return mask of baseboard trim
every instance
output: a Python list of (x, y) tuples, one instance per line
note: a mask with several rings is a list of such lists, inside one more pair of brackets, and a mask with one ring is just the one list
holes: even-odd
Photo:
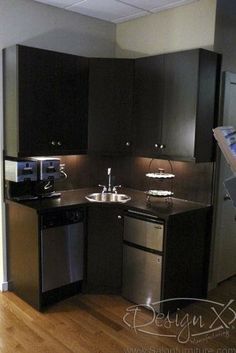
[(3, 292), (8, 291), (8, 282), (4, 282), (0, 283), (0, 291)]

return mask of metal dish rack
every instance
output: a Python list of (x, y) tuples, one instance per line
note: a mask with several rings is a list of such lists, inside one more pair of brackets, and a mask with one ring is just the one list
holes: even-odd
[[(146, 173), (146, 177), (147, 177), (149, 181), (148, 184), (149, 189), (145, 192), (146, 196), (147, 203), (151, 203), (152, 202), (152, 198), (157, 199), (155, 198), (164, 199), (166, 203), (170, 206), (172, 206), (173, 202), (172, 197), (174, 195), (173, 188), (173, 181), (175, 177), (172, 164), (168, 159), (168, 161), (170, 168), (170, 172), (164, 172), (166, 171), (162, 168), (158, 168), (158, 172), (151, 172), (151, 167), (153, 163), (154, 159), (150, 161), (148, 173)], [(167, 191), (162, 189), (160, 183), (160, 189), (156, 189), (150, 188), (151, 180), (155, 180), (155, 182), (163, 183), (164, 180), (170, 182), (170, 186)]]

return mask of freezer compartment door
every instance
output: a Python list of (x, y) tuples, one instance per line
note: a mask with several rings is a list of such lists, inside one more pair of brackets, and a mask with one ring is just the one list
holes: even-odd
[[(125, 298), (135, 303), (140, 304), (151, 304), (160, 301), (161, 295), (161, 284), (162, 262), (162, 256), (155, 254), (124, 244), (123, 249), (123, 278), (122, 293)], [(159, 305), (154, 305), (155, 310), (159, 310)]]
[(42, 260), (41, 258), (42, 268), (42, 293), (72, 283), (79, 281), (83, 279), (83, 265), (84, 261), (83, 257), (84, 251), (84, 237), (83, 222), (63, 226), (48, 228), (41, 231), (41, 252)]
[(163, 247), (164, 225), (160, 223), (147, 221), (134, 218), (125, 215), (124, 220), (124, 240), (141, 246), (155, 250), (162, 251)]

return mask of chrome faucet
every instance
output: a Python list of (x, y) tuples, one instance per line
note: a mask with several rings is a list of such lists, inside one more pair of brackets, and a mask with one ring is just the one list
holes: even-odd
[(121, 188), (123, 186), (120, 185), (116, 185), (118, 186), (114, 186), (112, 189), (112, 192), (116, 194), (117, 194), (117, 188)]
[(104, 185), (99, 184), (98, 186), (103, 188), (102, 193), (106, 193), (107, 191), (107, 187)]
[(112, 177), (111, 174), (111, 168), (108, 168), (107, 172), (108, 176), (108, 186), (107, 191), (110, 192), (112, 191), (111, 178)]
[(112, 192), (112, 188), (111, 177), (112, 177), (111, 174), (111, 168), (109, 168), (107, 169), (108, 181), (108, 186), (103, 185), (99, 184), (98, 186), (103, 188), (102, 193), (104, 193), (108, 192), (108, 193)]
[(103, 185), (99, 184), (98, 186), (103, 188), (102, 193), (112, 193), (110, 192), (117, 194), (117, 188), (119, 188), (122, 186), (120, 185), (119, 185), (112, 187), (112, 181), (111, 168), (109, 168), (107, 169), (108, 181), (108, 186)]

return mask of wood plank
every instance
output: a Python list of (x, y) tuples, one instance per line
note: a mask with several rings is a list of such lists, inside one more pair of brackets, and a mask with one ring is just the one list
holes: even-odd
[[(210, 349), (214, 353), (221, 348), (229, 348), (233, 349), (236, 345), (235, 329), (230, 328), (228, 338), (223, 334), (210, 339), (197, 342), (189, 342), (184, 345), (178, 342), (175, 338), (156, 336), (135, 331), (129, 328), (123, 321), (126, 309), (133, 304), (118, 296), (106, 295), (88, 295), (80, 294), (56, 304), (47, 309), (42, 313), (38, 312), (11, 292), (0, 293), (0, 353), (7, 353), (101, 353), (126, 353), (141, 352), (160, 352), (160, 348), (164, 352), (168, 352), (172, 349), (181, 353), (187, 348), (197, 352), (204, 352), (204, 348)], [(224, 303), (235, 298), (236, 290), (236, 278), (232, 278), (210, 292), (209, 299)], [(203, 303), (193, 303), (184, 309), (186, 313), (204, 316), (206, 324), (210, 323), (213, 317), (209, 312), (209, 307)], [(158, 333), (167, 334), (176, 334), (178, 329), (174, 326), (170, 328), (158, 327)], [(140, 315), (139, 323), (145, 323), (151, 316), (149, 311), (145, 310)], [(230, 318), (232, 313), (228, 312), (225, 318)], [(153, 333), (157, 332), (157, 327), (152, 327)], [(236, 306), (234, 302), (231, 307), (236, 311)], [(170, 317), (174, 319), (174, 314)]]

